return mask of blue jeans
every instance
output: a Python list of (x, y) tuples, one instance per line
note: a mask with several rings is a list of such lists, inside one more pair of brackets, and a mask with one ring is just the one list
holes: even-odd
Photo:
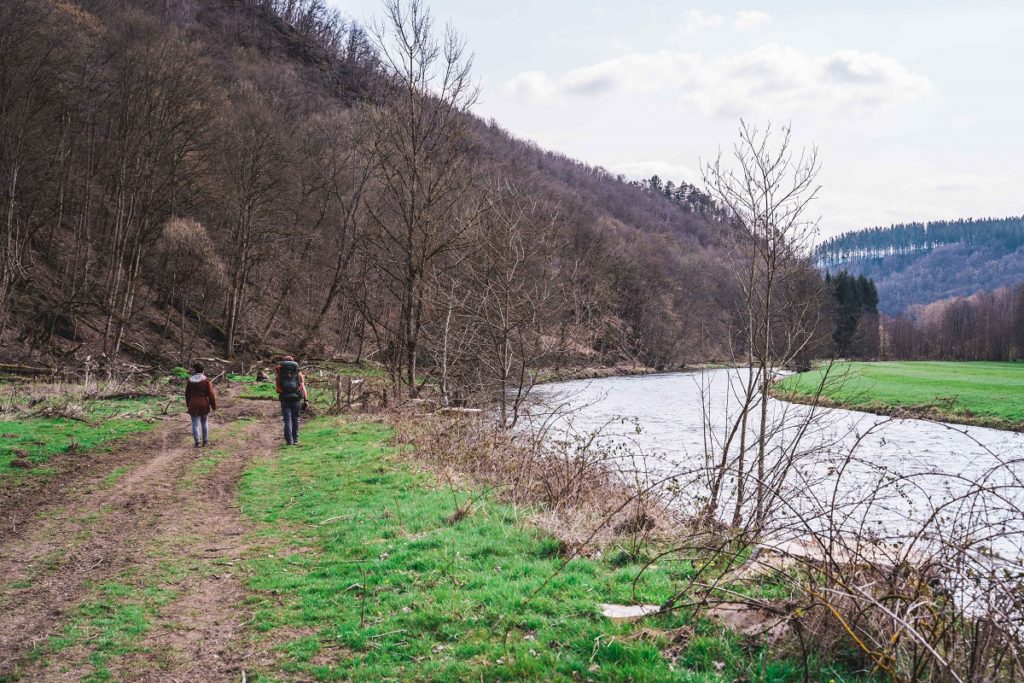
[(289, 444), (298, 443), (299, 439), (299, 427), (302, 399), (295, 401), (281, 400), (281, 409), (284, 422), (284, 436), (285, 442)]
[(192, 423), (192, 434), (196, 444), (200, 443), (200, 432), (199, 428), (201, 423), (202, 441), (205, 445), (208, 439), (208, 415), (191, 415)]

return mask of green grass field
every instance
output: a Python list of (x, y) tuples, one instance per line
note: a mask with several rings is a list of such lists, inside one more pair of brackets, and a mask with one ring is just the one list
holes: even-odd
[[(154, 398), (145, 399), (83, 400), (62, 409), (78, 418), (58, 417), (26, 417), (11, 413), (0, 420), (0, 487), (26, 476), (46, 475), (50, 473), (49, 462), (54, 456), (98, 448), (131, 434), (151, 428), (154, 424), (152, 417), (159, 412), (162, 400)], [(29, 461), (31, 469), (13, 468), (10, 463), (16, 458)], [(66, 402), (58, 399), (56, 403)]]
[[(273, 378), (259, 382), (252, 375), (241, 375), (230, 373), (226, 378), (231, 382), (236, 382), (242, 384), (242, 391), (238, 394), (240, 398), (259, 400), (272, 400), (277, 401), (278, 397)], [(329, 407), (333, 401), (333, 393), (331, 388), (317, 377), (310, 377), (305, 381), (310, 403), (318, 407)], [(350, 375), (341, 373), (343, 377)]]
[[(900, 410), (944, 420), (1010, 429), (1024, 429), (1024, 363), (1004, 362), (857, 362), (837, 363), (830, 368), (821, 396), (835, 404), (886, 413)], [(826, 369), (819, 369), (787, 378), (776, 385), (776, 394), (781, 397), (805, 400), (816, 392)]]
[[(633, 586), (639, 567), (610, 553), (603, 561), (576, 558), (564, 566), (559, 542), (526, 524), (520, 511), (484, 498), (461, 520), (452, 515), (472, 494), (464, 491), (454, 493), (404, 462), (387, 443), (392, 433), (379, 425), (324, 418), (307, 425), (301, 448), (283, 448), (278, 458), (250, 469), (241, 482), (241, 507), (258, 525), (259, 548), (248, 566), (255, 629), (280, 645), (279, 672), (266, 674), (305, 680), (476, 680), (803, 681), (800, 664), (702, 619), (694, 621), (685, 611), (632, 625), (615, 625), (600, 615), (599, 603), (663, 602), (693, 569), (688, 561), (662, 560)], [(818, 669), (814, 680), (829, 680), (833, 675)], [(679, 628), (693, 629), (680, 640), (672, 640)]]

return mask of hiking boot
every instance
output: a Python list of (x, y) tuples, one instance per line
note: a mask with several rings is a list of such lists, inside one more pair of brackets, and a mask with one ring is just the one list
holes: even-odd
[(200, 444), (197, 440), (194, 444), (194, 448), (200, 448)]
[(298, 446), (300, 443), (298, 439), (296, 439), (292, 441), (292, 445)]
[(210, 443), (206, 440), (203, 440), (202, 445), (202, 447), (207, 447), (209, 444)]

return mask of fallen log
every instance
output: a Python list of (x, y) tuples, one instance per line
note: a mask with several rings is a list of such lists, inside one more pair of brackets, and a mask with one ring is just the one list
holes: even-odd
[(477, 408), (473, 408), (453, 407), (449, 406), (440, 408), (437, 412), (438, 414), (453, 415), (474, 415), (482, 413), (484, 410)]
[(33, 376), (48, 375), (53, 375), (57, 373), (57, 368), (46, 366), (33, 366), (14, 364), (0, 363), (0, 373), (4, 373)]
[(106, 394), (98, 393), (85, 396), (85, 400), (119, 400), (145, 398), (162, 398), (165, 394), (151, 392), (133, 391), (130, 390), (111, 394)]

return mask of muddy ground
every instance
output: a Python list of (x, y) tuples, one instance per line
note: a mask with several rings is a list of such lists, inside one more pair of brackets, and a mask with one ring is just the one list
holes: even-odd
[(239, 561), (250, 549), (245, 538), (250, 524), (238, 508), (236, 490), (242, 471), (254, 460), (273, 457), (281, 442), (274, 402), (224, 399), (225, 407), (211, 419), (211, 447), (193, 449), (187, 416), (167, 420), (151, 431), (128, 439), (108, 452), (83, 453), (55, 459), (56, 476), (3, 496), (0, 505), (0, 680), (51, 681), (78, 680), (96, 669), (90, 642), (77, 642), (54, 653), (51, 639), (66, 634), (81, 604), (95, 598), (98, 588), (110, 581), (146, 588), (165, 570), (169, 559), (189, 570), (160, 580), (164, 598), (139, 647), (104, 664), (116, 680), (173, 681), (242, 680), (243, 672), (267, 659), (246, 636), (246, 622), (252, 616), (242, 603), (245, 595), (237, 570)]

